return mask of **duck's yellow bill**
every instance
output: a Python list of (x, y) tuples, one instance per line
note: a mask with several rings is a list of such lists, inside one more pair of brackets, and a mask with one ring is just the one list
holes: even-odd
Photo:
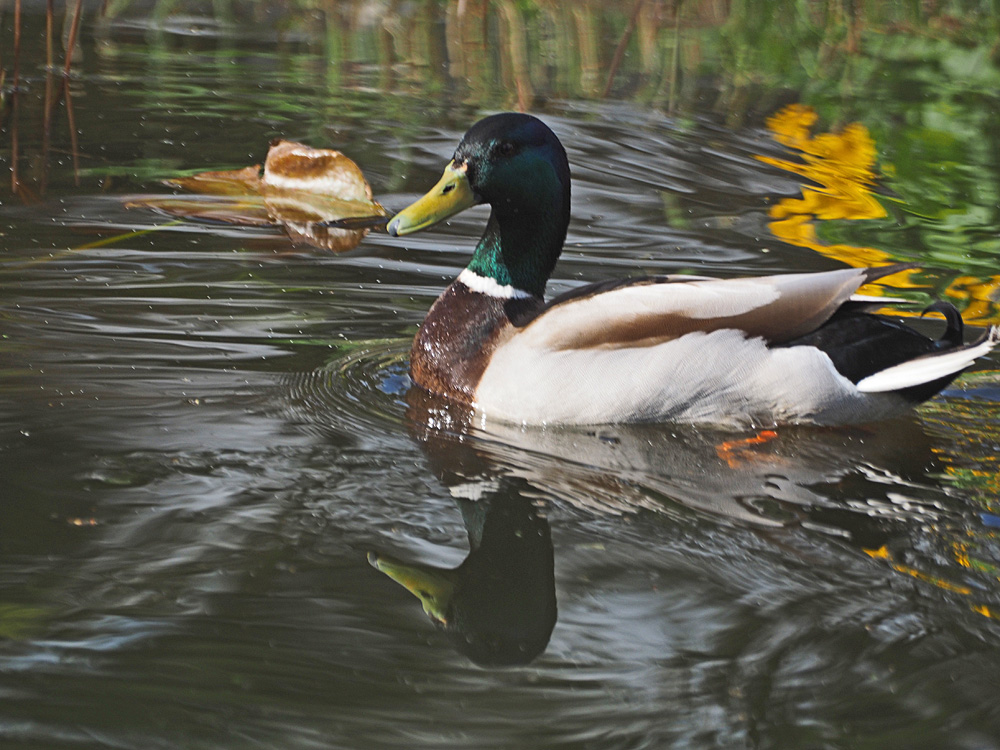
[(448, 625), (448, 610), (455, 586), (453, 571), (424, 565), (404, 563), (387, 555), (371, 552), (367, 556), (371, 565), (404, 587), (420, 600), (427, 615), (440, 624)]
[(465, 165), (457, 166), (452, 160), (446, 168), (441, 179), (427, 194), (392, 218), (386, 228), (390, 235), (399, 236), (419, 231), (435, 224), (477, 203), (477, 199), (468, 182)]

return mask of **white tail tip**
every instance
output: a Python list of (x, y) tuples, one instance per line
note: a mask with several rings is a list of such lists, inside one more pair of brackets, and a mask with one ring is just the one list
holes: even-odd
[(867, 393), (896, 391), (932, 382), (958, 373), (972, 365), (976, 359), (989, 353), (1000, 340), (1000, 326), (992, 325), (980, 342), (963, 347), (926, 355), (910, 360), (875, 373), (859, 381), (856, 386), (859, 391)]

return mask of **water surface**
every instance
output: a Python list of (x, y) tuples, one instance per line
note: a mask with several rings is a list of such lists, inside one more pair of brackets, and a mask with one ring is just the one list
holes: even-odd
[[(274, 34), (203, 18), (87, 20), (69, 86), (76, 144), (70, 138), (65, 100), (55, 105), (47, 138), (41, 19), (30, 16), (19, 108), (20, 190), (0, 189), (0, 592), (0, 736), (5, 747), (240, 748), (999, 747), (1000, 511), (997, 501), (998, 359), (987, 358), (939, 398), (897, 421), (842, 429), (781, 428), (766, 436), (669, 425), (480, 433), (459, 430), (447, 408), (413, 393), (406, 372), (409, 341), (436, 295), (463, 266), (486, 213), (470, 210), (439, 230), (400, 240), (376, 233), (342, 255), (291, 243), (281, 230), (187, 223), (124, 204), (138, 195), (166, 194), (161, 178), (259, 162), (276, 136), (342, 149), (362, 166), (380, 202), (397, 209), (433, 184), (464, 129), (482, 114), (528, 102), (565, 140), (574, 172), (573, 221), (549, 294), (592, 280), (637, 273), (758, 274), (834, 268), (865, 259), (926, 261), (928, 270), (899, 279), (895, 293), (921, 300), (949, 297), (977, 323), (996, 321), (997, 153), (981, 146), (997, 135), (994, 65), (924, 49), (926, 63), (906, 63), (890, 38), (856, 58), (853, 81), (869, 66), (886, 71), (887, 91), (827, 82), (763, 84), (759, 98), (737, 97), (706, 45), (709, 75), (688, 77), (674, 94), (632, 57), (606, 99), (583, 61), (520, 79), (501, 50), (452, 87), (413, 45), (386, 64), (377, 25), (361, 23), (334, 51), (313, 32)], [(368, 564), (368, 553), (463, 572), (469, 591), (497, 591), (460, 629), (435, 627), (414, 597)], [(841, 136), (856, 122), (868, 137), (821, 156), (820, 171), (804, 173), (811, 138)], [(626, 20), (612, 13), (594, 45), (605, 71)], [(794, 143), (778, 128), (790, 102), (817, 116)], [(526, 60), (539, 66), (548, 27), (528, 17)], [(836, 218), (803, 209), (815, 189), (841, 198)], [(445, 18), (430, 18), (428, 34), (455, 46)], [(489, 28), (502, 42), (517, 38), (492, 15)], [(933, 335), (942, 324), (929, 319), (912, 323)], [(9, 163), (11, 117), (0, 154)]]

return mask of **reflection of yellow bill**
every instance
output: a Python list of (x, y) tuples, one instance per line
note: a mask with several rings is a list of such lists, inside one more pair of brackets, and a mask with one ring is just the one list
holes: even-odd
[[(770, 208), (770, 229), (777, 238), (792, 245), (808, 248), (825, 256), (856, 267), (885, 265), (899, 260), (881, 249), (840, 244), (828, 245), (818, 239), (815, 226), (817, 220), (852, 220), (884, 218), (886, 210), (874, 196), (876, 149), (868, 129), (860, 123), (849, 124), (838, 132), (813, 135), (811, 131), (818, 118), (817, 113), (807, 105), (793, 104), (784, 108), (768, 119), (767, 124), (777, 142), (800, 153), (802, 161), (793, 161), (758, 155), (757, 160), (801, 176), (814, 184), (802, 186), (802, 198), (784, 198)], [(944, 292), (947, 297), (962, 302), (963, 318), (972, 325), (985, 325), (997, 322), (1000, 302), (1000, 276), (993, 276), (986, 279), (964, 276), (954, 280)], [(919, 288), (928, 286), (918, 279), (919, 269), (910, 269), (880, 280), (881, 284), (897, 288)], [(876, 296), (882, 294), (881, 286), (864, 287), (863, 294)]]
[(449, 608), (455, 585), (455, 571), (438, 569), (428, 565), (410, 564), (384, 554), (370, 552), (367, 559), (371, 565), (404, 587), (420, 600), (427, 615), (442, 625), (447, 625)]

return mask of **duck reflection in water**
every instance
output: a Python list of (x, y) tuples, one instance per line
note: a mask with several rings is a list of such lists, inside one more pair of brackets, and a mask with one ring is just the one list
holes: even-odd
[[(470, 426), (471, 413), (413, 387), (408, 394), (407, 427), (428, 458), (434, 472), (455, 497), (467, 529), (471, 552), (458, 568), (445, 569), (374, 552), (368, 556), (373, 566), (415, 594), (432, 620), (447, 633), (458, 650), (482, 666), (526, 664), (545, 651), (557, 616), (550, 529), (540, 499), (592, 515), (643, 517), (658, 530), (663, 518), (671, 525), (709, 522), (714, 528), (735, 527), (735, 534), (751, 533), (810, 564), (824, 565), (824, 553), (810, 551), (817, 534), (835, 544), (846, 544), (865, 556), (896, 546), (913, 547), (914, 537), (951, 516), (940, 492), (923, 479), (940, 468), (930, 438), (915, 418), (862, 427), (825, 429), (792, 427), (740, 436), (703, 428), (622, 425), (607, 428), (539, 430), (492, 426), (489, 434)], [(805, 533), (812, 542), (789, 545), (793, 535)]]
[(480, 497), (457, 499), (468, 533), (470, 552), (461, 565), (453, 569), (404, 562), (383, 553), (369, 553), (369, 560), (373, 566), (402, 585), (421, 600), (424, 610), (450, 637), (456, 648), (478, 664), (488, 666), (526, 664), (545, 650), (556, 621), (556, 603), (553, 564), (553, 549), (548, 523), (530, 497), (527, 482), (513, 477), (502, 477), (473, 489)]
[(369, 552), (369, 562), (419, 598), (427, 615), (448, 634), (456, 648), (480, 666), (526, 665), (545, 650), (556, 621), (557, 612), (554, 577), (554, 556), (549, 524), (539, 507), (538, 494), (526, 479), (506, 474), (460, 434), (434, 428), (411, 418), (410, 424), (416, 438), (428, 456), (438, 477), (449, 489), (460, 509), (468, 535), (470, 552), (461, 565), (453, 569), (403, 561), (384, 553)]

